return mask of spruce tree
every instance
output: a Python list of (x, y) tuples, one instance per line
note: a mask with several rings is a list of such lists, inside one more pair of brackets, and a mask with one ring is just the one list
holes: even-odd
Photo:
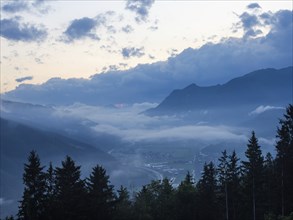
[(53, 168), (51, 161), (47, 170), (46, 174), (45, 172), (46, 182), (46, 198), (45, 203), (46, 201), (45, 210), (45, 219), (52, 220), (56, 218), (54, 215), (54, 212), (56, 208), (55, 206), (56, 202), (56, 194), (55, 181), (56, 183), (55, 176), (55, 172)]
[(159, 196), (158, 194), (157, 203), (158, 215), (158, 219), (168, 219), (170, 220), (175, 219), (175, 215), (174, 210), (176, 209), (175, 204), (175, 199), (174, 190), (169, 180), (170, 179), (164, 178), (160, 183)]
[(57, 167), (55, 171), (56, 177), (55, 175), (56, 181), (56, 210), (54, 214), (56, 214), (58, 219), (68, 220), (81, 219), (86, 219), (85, 206), (85, 200), (86, 194), (84, 181), (80, 177), (80, 166), (76, 166), (74, 161), (68, 156), (62, 162), (62, 167)]
[(277, 183), (277, 179), (275, 162), (271, 154), (272, 153), (267, 153), (264, 162), (264, 201), (265, 211), (267, 216), (275, 216), (278, 212), (278, 203), (277, 196), (278, 198), (278, 193), (277, 189), (278, 189)]
[(239, 159), (236, 154), (235, 150), (234, 150), (231, 155), (228, 156), (228, 180), (229, 200), (229, 207), (230, 211), (229, 218), (231, 220), (238, 220), (240, 219), (240, 215), (239, 210), (241, 205), (240, 186), (241, 168), (238, 163), (239, 163)]
[(88, 207), (87, 211), (90, 219), (94, 220), (95, 219), (112, 219), (115, 206), (115, 196), (112, 185), (110, 185), (109, 177), (110, 176), (106, 175), (106, 171), (102, 166), (96, 165), (98, 166), (94, 167), (92, 172), (87, 180), (87, 186), (88, 194), (87, 199), (88, 203)]
[(114, 220), (129, 220), (133, 219), (133, 208), (130, 198), (129, 193), (126, 187), (120, 186), (120, 189), (116, 192), (118, 192), (118, 196), (116, 206), (114, 218)]
[(197, 185), (198, 192), (199, 196), (199, 205), (198, 203), (199, 209), (199, 219), (211, 220), (215, 220), (219, 219), (219, 205), (217, 202), (217, 181), (216, 177), (217, 173), (215, 166), (211, 161), (209, 164), (204, 163), (204, 166), (202, 176)]
[(258, 143), (258, 140), (255, 135), (255, 132), (253, 131), (246, 150), (245, 154), (248, 160), (249, 161), (242, 161), (244, 169), (245, 177), (245, 184), (246, 192), (248, 196), (248, 200), (247, 202), (248, 206), (248, 210), (252, 210), (249, 218), (254, 220), (258, 219), (263, 219), (263, 214), (261, 208), (261, 197), (263, 193), (262, 189), (263, 179), (263, 165), (264, 161), (260, 147)]
[(228, 170), (228, 157), (227, 152), (225, 149), (222, 153), (222, 155), (219, 159), (218, 172), (219, 181), (221, 186), (221, 191), (223, 191), (225, 199), (225, 219), (228, 220), (229, 220), (229, 199), (230, 193), (228, 190), (229, 175)]
[(293, 212), (293, 153), (293, 105), (290, 104), (287, 108), (283, 119), (279, 121), (280, 127), (278, 127), (277, 134), (278, 141), (277, 142), (276, 149), (277, 151), (276, 160), (278, 172), (280, 174), (279, 178), (280, 182), (279, 181), (280, 189), (280, 196), (281, 212), (282, 216), (290, 214), (290, 212)]
[(176, 210), (177, 219), (183, 219), (181, 220), (188, 219), (195, 219), (195, 218), (197, 214), (197, 203), (196, 205), (197, 200), (196, 189), (194, 185), (193, 179), (190, 173), (188, 172), (184, 179), (180, 184), (175, 194), (175, 198)]
[[(137, 193), (136, 192), (134, 207), (134, 217), (135, 219), (148, 220), (154, 219), (153, 217), (153, 213), (151, 212), (155, 211), (152, 209), (154, 204), (154, 194), (150, 191), (148, 186), (146, 185), (144, 185), (141, 190)], [(154, 182), (153, 185), (155, 184)]]
[(35, 151), (31, 151), (28, 158), (28, 163), (24, 165), (23, 183), (25, 185), (23, 194), (19, 209), (18, 216), (19, 219), (30, 220), (39, 220), (44, 219), (45, 201), (45, 193), (46, 189), (45, 174), (43, 171), (44, 167), (42, 167), (40, 161), (39, 157)]

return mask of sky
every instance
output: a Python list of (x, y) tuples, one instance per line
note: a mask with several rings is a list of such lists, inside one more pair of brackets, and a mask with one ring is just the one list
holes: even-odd
[[(80, 78), (89, 79), (96, 74), (110, 72), (127, 73), (140, 64), (151, 64), (156, 66), (161, 62), (175, 62), (179, 65), (175, 68), (185, 71), (180, 66), (177, 58), (188, 56), (188, 48), (198, 52), (213, 44), (219, 45), (226, 39), (245, 39), (249, 41), (266, 36), (273, 29), (268, 17), (272, 18), (281, 10), (287, 10), (292, 11), (292, 1), (286, 1), (194, 1), (162, 1), (146, 0), (108, 1), (56, 1), (36, 0), (32, 1), (22, 0), (1, 0), (1, 93), (22, 88), (22, 84), (45, 84), (48, 79), (59, 79)], [(196, 76), (202, 84), (209, 84), (219, 81), (220, 84), (231, 76), (218, 76), (211, 80), (200, 75)]]

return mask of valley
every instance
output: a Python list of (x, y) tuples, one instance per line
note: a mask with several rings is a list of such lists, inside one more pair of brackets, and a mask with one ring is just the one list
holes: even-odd
[[(16, 209), (23, 187), (21, 183), (23, 166), (30, 151), (34, 149), (43, 159), (42, 163), (46, 166), (51, 162), (58, 167), (66, 155), (70, 155), (82, 168), (83, 177), (87, 177), (96, 163), (105, 167), (112, 183), (117, 190), (122, 185), (128, 188), (132, 195), (152, 180), (161, 180), (166, 177), (170, 179), (173, 186), (177, 187), (189, 171), (196, 182), (200, 179), (203, 166), (206, 162), (213, 161), (216, 165), (221, 152), (225, 149), (230, 153), (235, 150), (238, 156), (243, 160), (248, 138), (253, 129), (256, 133), (264, 155), (268, 152), (274, 153), (276, 127), (285, 110), (286, 103), (290, 103), (292, 97), (290, 93), (291, 85), (288, 81), (292, 78), (292, 67), (279, 70), (261, 70), (225, 84), (221, 88), (228, 88), (217, 101), (208, 97), (217, 97), (210, 88), (200, 88), (194, 85), (171, 92), (169, 96), (160, 103), (140, 103), (106, 106), (89, 105), (78, 103), (71, 105), (43, 105), (1, 100), (1, 159), (2, 195), (5, 200), (5, 210), (9, 213)], [(231, 86), (236, 80), (237, 84), (245, 84), (249, 78), (253, 81), (260, 94), (250, 103), (253, 90), (244, 92), (239, 86)], [(239, 102), (231, 102), (231, 94), (242, 97)], [(275, 92), (280, 90), (279, 97), (271, 96), (271, 89)], [(284, 74), (279, 81), (274, 80), (280, 73)], [(264, 84), (260, 77), (265, 77), (269, 84)], [(220, 101), (230, 103), (222, 106)]]

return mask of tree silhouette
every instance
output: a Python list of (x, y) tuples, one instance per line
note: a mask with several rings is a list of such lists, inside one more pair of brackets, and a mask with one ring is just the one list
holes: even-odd
[(225, 210), (226, 220), (229, 220), (229, 196), (228, 187), (229, 177), (228, 168), (229, 164), (228, 163), (228, 157), (227, 152), (225, 149), (222, 153), (222, 155), (219, 159), (218, 172), (219, 182), (223, 191), (224, 191), (225, 197)]
[(177, 214), (177, 219), (195, 219), (197, 210), (196, 205), (197, 199), (196, 190), (191, 174), (188, 172), (184, 179), (180, 184), (175, 194)]
[(240, 194), (241, 188), (240, 182), (241, 172), (241, 168), (238, 163), (240, 159), (237, 156), (235, 150), (234, 150), (231, 155), (228, 156), (228, 189), (230, 193), (229, 199), (229, 203), (230, 211), (229, 219), (236, 220), (240, 219), (239, 211), (241, 204), (241, 198)]
[(211, 220), (215, 220), (219, 218), (219, 209), (217, 201), (217, 181), (216, 176), (217, 174), (215, 166), (211, 161), (209, 164), (204, 164), (202, 176), (197, 185), (197, 187), (199, 195), (199, 204), (198, 202), (199, 209), (199, 213), (200, 219)]
[(292, 188), (293, 182), (293, 105), (289, 105), (286, 110), (286, 113), (284, 114), (284, 118), (279, 121), (280, 126), (277, 131), (277, 137), (278, 139), (276, 147), (277, 153), (276, 158), (277, 168), (280, 174), (279, 178), (281, 182), (280, 181), (281, 190), (280, 188), (281, 202), (281, 210), (282, 216), (287, 215), (293, 211), (293, 186)]
[(24, 191), (20, 204), (20, 208), (18, 214), (18, 218), (21, 219), (35, 220), (44, 219), (45, 203), (45, 194), (46, 188), (45, 175), (43, 171), (44, 167), (42, 167), (40, 161), (39, 157), (35, 151), (31, 151), (28, 158), (28, 163), (23, 166), (25, 166), (23, 175)]
[(133, 219), (133, 209), (132, 204), (130, 200), (129, 192), (128, 192), (126, 187), (120, 186), (120, 189), (116, 192), (118, 192), (118, 196), (116, 204), (116, 208), (114, 218), (116, 220), (129, 220)]
[[(258, 141), (255, 135), (255, 133), (253, 130), (251, 138), (250, 137), (249, 142), (247, 145), (247, 149), (245, 153), (246, 157), (247, 157), (248, 161), (244, 161), (242, 162), (244, 167), (245, 177), (245, 185), (247, 192), (248, 198), (250, 194), (251, 196), (251, 206), (247, 206), (249, 207), (247, 208), (252, 207), (252, 219), (254, 220), (263, 218), (261, 217), (260, 204), (260, 196), (263, 192), (262, 191), (263, 169), (263, 165), (264, 161), (260, 147), (258, 144)], [(258, 210), (257, 208), (258, 205)]]
[(51, 162), (50, 161), (49, 167), (47, 170), (46, 174), (45, 172), (46, 182), (46, 198), (45, 215), (45, 219), (52, 220), (56, 217), (54, 217), (54, 212), (56, 208), (56, 207), (53, 206), (56, 204), (56, 192), (55, 183), (56, 181), (55, 176), (55, 172)]
[(74, 161), (68, 156), (62, 162), (62, 167), (57, 167), (55, 172), (56, 174), (56, 214), (59, 219), (69, 220), (76, 219), (86, 219), (85, 206), (85, 198), (86, 194), (84, 181), (80, 179), (80, 166), (76, 166)]
[(108, 174), (106, 176), (106, 170), (102, 166), (96, 165), (98, 166), (94, 167), (92, 172), (87, 180), (87, 188), (88, 192), (87, 201), (87, 213), (90, 219), (112, 219), (115, 206), (115, 197), (113, 189), (113, 186), (108, 183), (110, 183)]

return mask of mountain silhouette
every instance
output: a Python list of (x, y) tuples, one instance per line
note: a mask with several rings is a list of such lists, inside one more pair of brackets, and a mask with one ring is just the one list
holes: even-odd
[(228, 109), (229, 108), (244, 106), (252, 108), (262, 105), (268, 105), (285, 106), (292, 102), (293, 74), (292, 67), (288, 67), (279, 70), (270, 68), (255, 71), (231, 80), (225, 84), (206, 87), (202, 87), (192, 84), (181, 90), (175, 90), (156, 107), (148, 110), (145, 113), (149, 115), (164, 115), (173, 114), (190, 111), (220, 108)]

